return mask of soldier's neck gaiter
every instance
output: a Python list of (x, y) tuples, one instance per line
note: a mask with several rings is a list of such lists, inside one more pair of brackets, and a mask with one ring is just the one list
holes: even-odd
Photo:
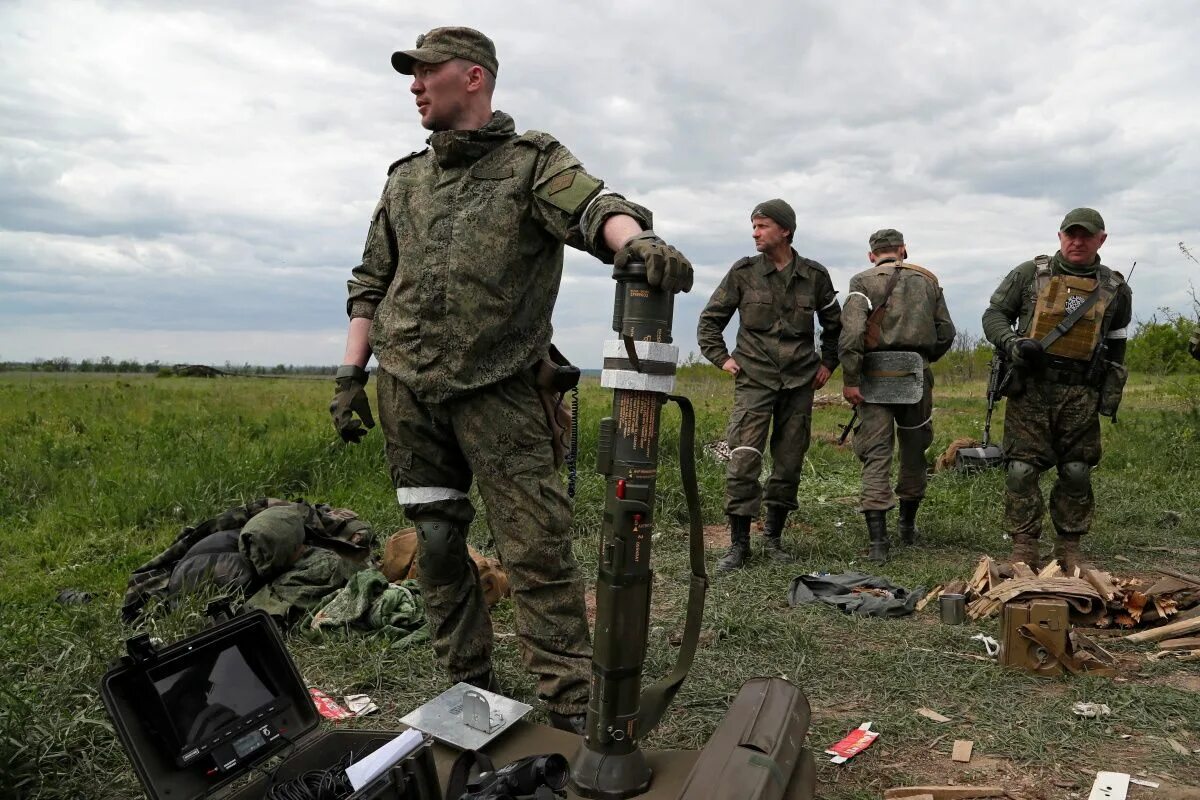
[(461, 130), (439, 131), (432, 134), (427, 141), (433, 150), (438, 163), (443, 169), (473, 163), (515, 135), (515, 125), (511, 117), (503, 112), (497, 111), (485, 126), (474, 130)]
[(1096, 271), (1096, 267), (1100, 262), (1098, 255), (1092, 264), (1085, 266), (1074, 265), (1067, 261), (1060, 250), (1056, 252), (1053, 261), (1057, 270), (1070, 275), (1085, 277), (1091, 277), (1095, 275)]

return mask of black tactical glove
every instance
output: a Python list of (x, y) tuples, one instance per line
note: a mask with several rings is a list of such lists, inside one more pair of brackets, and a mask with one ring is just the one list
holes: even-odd
[(673, 293), (688, 292), (693, 284), (693, 268), (689, 261), (674, 247), (666, 243), (651, 230), (646, 230), (632, 237), (616, 255), (614, 264), (618, 268), (623, 268), (629, 261), (638, 261), (644, 263), (647, 269), (647, 281), (650, 285)]
[(1035, 368), (1041, 364), (1044, 356), (1044, 349), (1039, 341), (1029, 338), (1018, 338), (1009, 343), (1009, 354), (1014, 366), (1025, 368)]
[[(348, 443), (358, 443), (367, 433), (367, 429), (375, 426), (365, 388), (370, 374), (362, 368), (352, 364), (339, 366), (335, 379), (337, 388), (332, 402), (329, 406), (334, 426), (344, 441)], [(361, 420), (354, 418), (353, 413), (357, 413)]]

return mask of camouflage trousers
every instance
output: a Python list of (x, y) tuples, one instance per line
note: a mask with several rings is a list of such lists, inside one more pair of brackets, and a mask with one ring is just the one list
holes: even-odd
[(492, 624), (473, 561), (469, 558), (465, 534), (475, 512), (466, 494), (476, 479), (500, 560), (508, 575), (515, 603), (518, 642), (526, 668), (538, 677), (538, 694), (554, 712), (576, 714), (586, 710), (590, 688), (592, 650), (584, 603), (584, 588), (572, 550), (570, 505), (553, 462), (550, 431), (528, 370), (470, 395), (439, 404), (424, 404), (401, 382), (383, 370), (377, 371), (379, 416), (386, 439), (387, 456), (398, 500), (414, 523), (444, 521), (456, 527), (447, 551), (440, 555), (421, 549), (418, 562), (434, 651), (439, 663), (454, 681), (480, 676), (491, 668)]
[[(1030, 379), (1021, 395), (1007, 398), (1004, 422), (1003, 449), (1007, 460), (1024, 462), (1033, 466), (1039, 475), (1046, 470), (1073, 462), (1081, 462), (1091, 467), (1099, 463), (1101, 455), (1101, 431), (1097, 412), (1098, 390), (1089, 386), (1074, 386)], [(1056, 531), (1081, 534), (1089, 531), (1094, 515), (1094, 496), (1089, 483), (1085, 491), (1071, 490), (1060, 477), (1055, 483), (1049, 498), (1050, 516)], [(1005, 520), (1008, 533), (1040, 537), (1045, 508), (1041, 491), (1036, 481), (1032, 481), (1028, 489), (1020, 492), (1005, 488)]]
[[(731, 453), (726, 472), (726, 497), (725, 510), (727, 514), (758, 517), (761, 503), (781, 506), (789, 510), (797, 508), (797, 490), (803, 461), (810, 442), (811, 420), (814, 391), (810, 386), (776, 391), (739, 376), (736, 385), (734, 403), (727, 429), (727, 440)], [(764, 488), (759, 481), (765, 449), (768, 443), (768, 433), (773, 468)]]
[(924, 498), (927, 481), (927, 468), (925, 452), (933, 440), (932, 412), (933, 373), (926, 369), (924, 393), (920, 401), (912, 404), (886, 404), (864, 403), (859, 406), (860, 424), (853, 434), (853, 450), (862, 463), (861, 511), (888, 510), (895, 506), (890, 479), (895, 440), (899, 442), (899, 470), (894, 494), (903, 500)]

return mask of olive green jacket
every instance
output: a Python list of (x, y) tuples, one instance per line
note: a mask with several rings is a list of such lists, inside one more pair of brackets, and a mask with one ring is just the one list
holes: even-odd
[(586, 173), (578, 160), (549, 134), (533, 131), (518, 136), (510, 116), (497, 111), (488, 124), (479, 130), (435, 132), (429, 139), (431, 147), (395, 162), (371, 221), (361, 264), (353, 270), (347, 305), (349, 317), (373, 318), (369, 341), (381, 368), (394, 375), (424, 402), (441, 402), (510, 377), (545, 354), (551, 341), (551, 318), (561, 279), (564, 241), (610, 263), (614, 255), (603, 242), (603, 220), (616, 213), (630, 214), (645, 228), (651, 227), (651, 213), (615, 194), (601, 194), (602, 183)]
[[(821, 363), (832, 371), (837, 368), (837, 345), (841, 324), (841, 310), (827, 269), (817, 262), (797, 255), (793, 249), (793, 261), (780, 271), (762, 254), (742, 259), (735, 263), (715, 291), (699, 319), (697, 337), (702, 354), (720, 368), (730, 356), (722, 333), (736, 310), (740, 317), (734, 356), (745, 377), (768, 388), (789, 389), (810, 385)], [(820, 321), (820, 353), (816, 349), (815, 319)]]
[[(1010, 342), (1024, 335), (1029, 330), (1037, 299), (1036, 263), (1032, 259), (1019, 265), (1006, 276), (992, 295), (982, 318), (984, 336), (996, 347), (1005, 351)], [(1051, 275), (1066, 274), (1080, 276), (1095, 276), (1103, 282), (1113, 275), (1118, 281), (1118, 292), (1105, 311), (1105, 322), (1108, 332), (1109, 360), (1121, 362), (1124, 356), (1124, 343), (1127, 337), (1126, 329), (1132, 319), (1132, 297), (1130, 289), (1121, 276), (1098, 261), (1088, 267), (1073, 266), (1064, 260), (1060, 250), (1050, 261)]]
[[(933, 276), (914, 269), (902, 269), (880, 322), (880, 339), (877, 351), (911, 351), (920, 353), (928, 364), (937, 361), (951, 348), (956, 332), (940, 286)], [(896, 269), (895, 259), (888, 258), (857, 274), (851, 280), (842, 311), (842, 329), (839, 341), (839, 350), (845, 386), (860, 386), (863, 356), (866, 350), (864, 341), (869, 314), (885, 300), (886, 287)]]

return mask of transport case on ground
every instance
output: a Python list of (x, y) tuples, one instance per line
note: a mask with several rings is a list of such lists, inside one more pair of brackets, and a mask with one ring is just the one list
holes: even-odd
[[(271, 617), (257, 610), (234, 617), (169, 646), (155, 647), (146, 634), (128, 640), (128, 655), (105, 674), (100, 688), (104, 704), (143, 788), (150, 800), (196, 800), (217, 796), (232, 800), (261, 800), (269, 787), (266, 775), (244, 780), (249, 771), (280, 754), (284, 760), (270, 768), (276, 784), (339, 764), (352, 751), (361, 758), (394, 738), (400, 731), (341, 730), (317, 733), (320, 717)], [(442, 800), (430, 741), (427, 736), (414, 752), (351, 796), (356, 800)]]

